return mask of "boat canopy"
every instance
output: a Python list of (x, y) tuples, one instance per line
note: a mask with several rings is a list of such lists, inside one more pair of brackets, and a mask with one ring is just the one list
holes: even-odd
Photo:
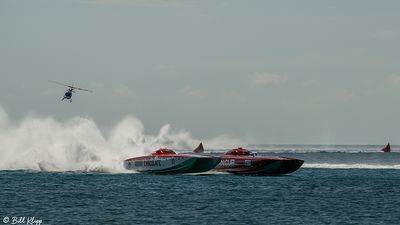
[(227, 152), (226, 155), (253, 155), (252, 152), (246, 149), (244, 149), (240, 147), (236, 149), (233, 149)]
[(156, 152), (151, 153), (151, 155), (155, 155), (170, 154), (176, 154), (173, 150), (165, 148), (162, 148), (155, 151)]

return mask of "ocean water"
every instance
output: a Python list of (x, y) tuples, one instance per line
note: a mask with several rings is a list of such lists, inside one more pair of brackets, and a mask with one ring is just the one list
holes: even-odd
[[(380, 146), (358, 145), (254, 145), (245, 147), (257, 151), (261, 155), (278, 155), (299, 158), (305, 160), (304, 166), (292, 174), (280, 176), (248, 176), (209, 172), (202, 174), (178, 175), (154, 175), (134, 173), (123, 171), (93, 171), (89, 170), (57, 171), (5, 168), (0, 171), (0, 219), (6, 224), (19, 221), (23, 224), (29, 224), (28, 220), (34, 224), (372, 224), (400, 224), (400, 159), (399, 146), (392, 146), (393, 153), (379, 153)], [(213, 149), (212, 153), (217, 154), (225, 150)]]

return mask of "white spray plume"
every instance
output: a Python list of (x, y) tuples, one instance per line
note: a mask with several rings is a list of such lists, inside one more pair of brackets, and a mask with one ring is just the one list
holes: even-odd
[[(16, 124), (11, 122), (4, 111), (0, 106), (0, 170), (12, 170), (21, 169), (55, 171), (88, 171), (121, 172), (125, 171), (122, 166), (123, 160), (131, 157), (143, 155), (161, 147), (190, 150), (194, 148), (200, 141), (191, 137), (190, 133), (184, 130), (172, 131), (170, 124), (162, 126), (157, 136), (148, 135), (144, 134), (144, 127), (141, 121), (133, 116), (128, 116), (120, 121), (107, 135), (103, 134), (92, 119), (76, 117), (66, 121), (58, 121), (50, 117), (44, 118), (29, 116)], [(241, 142), (222, 135), (209, 141), (203, 140), (208, 148), (229, 148), (233, 145)]]

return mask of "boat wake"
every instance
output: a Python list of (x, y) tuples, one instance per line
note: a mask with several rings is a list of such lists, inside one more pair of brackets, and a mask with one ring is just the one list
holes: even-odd
[[(77, 117), (62, 121), (49, 117), (29, 116), (18, 122), (11, 121), (0, 105), (0, 170), (67, 171), (119, 172), (127, 172), (123, 167), (123, 161), (128, 158), (147, 154), (158, 148), (165, 147), (183, 151), (192, 149), (201, 141), (191, 137), (190, 133), (184, 130), (173, 130), (169, 124), (162, 126), (157, 135), (150, 135), (145, 133), (144, 126), (140, 120), (133, 116), (127, 116), (117, 123), (113, 128), (106, 132), (100, 130), (94, 120), (89, 118)], [(400, 169), (400, 159), (399, 146), (393, 145), (391, 153), (384, 153), (380, 151), (380, 146), (368, 145), (258, 145), (248, 148), (257, 150), (260, 155), (274, 155), (291, 157), (305, 160), (303, 167), (308, 168), (349, 169)], [(243, 141), (225, 136), (221, 136), (208, 140), (202, 140), (206, 145), (207, 152), (218, 155), (226, 151), (229, 147), (245, 146)]]
[(321, 163), (308, 163), (310, 164), (305, 163), (302, 167), (305, 168), (311, 168), (330, 169), (400, 169), (400, 164), (392, 165), (385, 165), (367, 164), (358, 163), (354, 164), (341, 164)]
[[(76, 117), (65, 121), (59, 121), (49, 117), (44, 118), (29, 116), (17, 123), (10, 121), (4, 111), (0, 106), (0, 170), (26, 170), (49, 171), (85, 171), (108, 172), (125, 172), (122, 161), (127, 158), (146, 154), (160, 147), (166, 147), (176, 149), (191, 149), (201, 141), (191, 137), (190, 133), (184, 130), (172, 130), (169, 124), (163, 126), (157, 135), (145, 135), (143, 123), (134, 116), (127, 116), (118, 123), (106, 134), (101, 131), (93, 120), (89, 118)], [(225, 136), (221, 136), (207, 141), (208, 146), (219, 148), (224, 145), (240, 142)]]

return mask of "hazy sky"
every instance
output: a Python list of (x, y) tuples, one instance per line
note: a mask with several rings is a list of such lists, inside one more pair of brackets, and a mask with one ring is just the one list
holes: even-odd
[[(161, 126), (168, 123), (177, 129), (186, 129), (198, 140), (225, 134), (257, 143), (383, 144), (388, 141), (394, 144), (400, 144), (400, 1), (345, 0), (341, 1), (246, 1), (114, 0), (41, 0), (33, 1), (1, 0), (0, 5), (0, 105), (8, 114), (11, 119), (17, 122), (29, 115), (44, 117), (50, 116), (62, 121), (77, 116), (93, 118), (101, 128), (106, 129), (128, 115), (134, 115), (142, 121), (147, 133), (157, 133)], [(94, 93), (76, 93), (71, 104), (60, 101), (65, 89), (47, 81), (49, 79), (93, 89)]]

